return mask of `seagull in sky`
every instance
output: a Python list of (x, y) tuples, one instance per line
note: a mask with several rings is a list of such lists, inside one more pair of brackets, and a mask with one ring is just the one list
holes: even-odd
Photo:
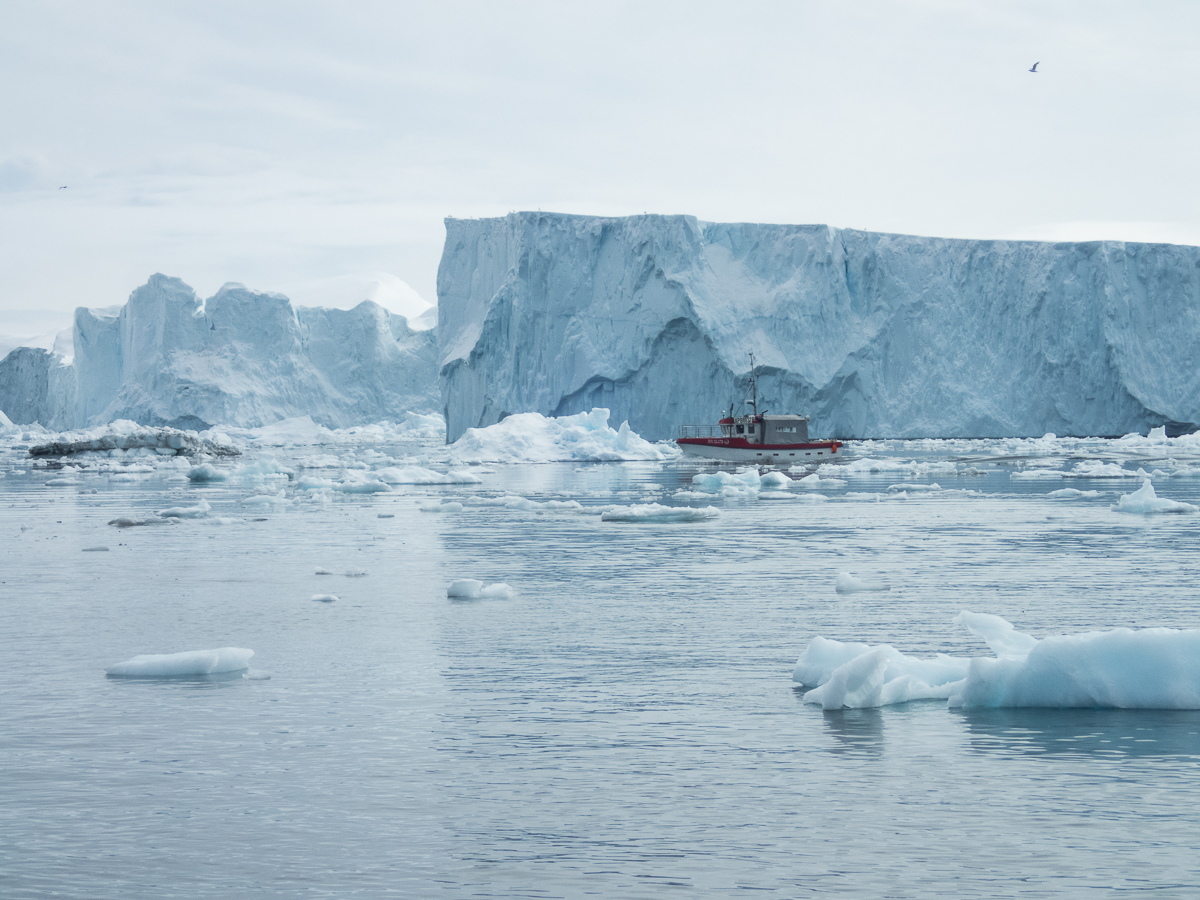
[(1040, 63), (1040, 60), (1039, 62), (1035, 62), (1034, 64), (1028, 71), (1032, 73), (1036, 73), (1037, 71), (1037, 67)]
[(61, 186), (57, 189), (67, 189), (68, 186), (64, 185), (62, 186)]

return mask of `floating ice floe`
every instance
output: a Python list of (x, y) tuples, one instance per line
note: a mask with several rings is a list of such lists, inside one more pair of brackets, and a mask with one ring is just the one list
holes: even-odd
[(417, 466), (405, 466), (401, 467), (387, 467), (376, 470), (375, 477), (389, 484), (417, 484), (421, 485), (440, 484), (481, 484), (483, 479), (472, 473), (454, 470), (444, 473)]
[(314, 601), (329, 603), (337, 601), (341, 598), (332, 594), (313, 594), (310, 599)]
[(55, 440), (33, 446), (29, 449), (30, 456), (65, 456), (83, 453), (110, 454), (115, 451), (145, 450), (152, 454), (190, 456), (200, 454), (215, 456), (236, 456), (241, 452), (222, 436), (214, 435), (204, 436), (196, 432), (164, 427), (159, 428), (143, 426), (128, 420), (118, 420), (102, 427), (59, 434)]
[(760, 476), (759, 483), (760, 490), (781, 490), (789, 488), (793, 485), (793, 480), (783, 473), (776, 471), (771, 471)]
[(123, 528), (145, 526), (174, 525), (179, 524), (179, 518), (162, 518), (156, 515), (148, 517), (133, 517), (121, 516), (107, 522), (108, 525)]
[(1072, 488), (1064, 488), (1049, 492), (1047, 496), (1056, 499), (1088, 499), (1095, 498), (1100, 496), (1100, 492), (1096, 490), (1083, 490)]
[(447, 513), (453, 513), (462, 512), (464, 508), (463, 503), (456, 501), (449, 501), (439, 502), (435, 501), (421, 504), (419, 508), (422, 512)]
[[(814, 472), (793, 482), (795, 487), (807, 490), (831, 489), (845, 486), (846, 480), (834, 477), (824, 477), (818, 472)], [(796, 466), (787, 470), (794, 474), (802, 473), (808, 470), (802, 466)]]
[(588, 412), (557, 418), (549, 418), (536, 413), (515, 414), (494, 425), (483, 428), (470, 428), (448, 449), (455, 464), (491, 462), (620, 461), (629, 460), (660, 461), (677, 458), (681, 452), (671, 444), (654, 444), (642, 438), (630, 429), (626, 421), (617, 431), (608, 425), (609, 409), (596, 408)]
[(919, 492), (940, 492), (942, 489), (940, 485), (936, 483), (903, 483), (890, 485), (887, 490), (892, 493), (912, 491)]
[(838, 574), (835, 580), (835, 592), (840, 593), (848, 593), (869, 592), (890, 591), (891, 587), (887, 583), (863, 580), (850, 573), (843, 572)]
[(653, 503), (610, 508), (601, 515), (601, 521), (636, 523), (684, 523), (714, 519), (720, 516), (720, 509), (710, 506), (701, 508), (691, 507), (671, 507)]
[(985, 640), (995, 657), (958, 658), (939, 654), (929, 660), (906, 655), (889, 645), (843, 643), (816, 637), (797, 661), (792, 680), (811, 689), (803, 699), (829, 709), (874, 707), (922, 699), (945, 699), (950, 707), (1020, 707), (1200, 709), (1200, 630), (1118, 628), (1108, 631), (1036, 638), (1016, 631), (1010, 623), (997, 616), (963, 611), (954, 620)]
[(255, 494), (245, 498), (241, 502), (246, 505), (257, 507), (280, 507), (290, 505), (293, 501), (285, 496), (285, 490), (281, 490), (273, 494)]
[(839, 463), (824, 463), (818, 467), (817, 474), (823, 477), (828, 476), (832, 478), (863, 477), (881, 474), (919, 476), (943, 474), (953, 475), (958, 473), (958, 465), (950, 461), (932, 461), (924, 462), (902, 459), (860, 457)]
[(201, 499), (198, 504), (190, 507), (174, 507), (158, 511), (156, 515), (162, 518), (193, 519), (206, 517), (212, 509), (206, 500)]
[(204, 463), (192, 467), (187, 474), (188, 480), (194, 482), (215, 482), (224, 481), (228, 478), (227, 473), (217, 468), (209, 463)]
[(451, 583), (447, 589), (447, 597), (453, 599), (511, 599), (515, 593), (510, 586), (504, 583), (496, 583), (485, 586), (482, 581), (475, 579), (460, 579)]
[(108, 668), (105, 673), (110, 677), (147, 678), (193, 677), (240, 671), (248, 668), (250, 659), (254, 654), (254, 650), (231, 647), (225, 647), (216, 649), (191, 651), (169, 654), (139, 655)]
[(1114, 509), (1121, 512), (1140, 514), (1181, 513), (1193, 513), (1200, 511), (1196, 506), (1191, 504), (1158, 497), (1150, 480), (1147, 479), (1139, 490), (1129, 494), (1121, 495)]

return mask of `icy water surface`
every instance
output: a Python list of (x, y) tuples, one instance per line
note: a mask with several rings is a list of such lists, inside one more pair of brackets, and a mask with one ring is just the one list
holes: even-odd
[[(192, 484), (168, 468), (117, 481), (113, 472), (38, 470), (13, 449), (4, 459), (0, 490), (0, 889), (4, 897), (689, 897), (693, 896), (984, 897), (1196, 896), (1200, 891), (1200, 711), (948, 710), (943, 701), (831, 712), (804, 702), (790, 672), (811, 637), (890, 642), (906, 653), (988, 654), (952, 617), (961, 609), (998, 614), (1036, 636), (1127, 626), (1197, 627), (1198, 515), (1132, 515), (1111, 508), (1140, 478), (1024, 477), (1079, 468), (1080, 456), (1012, 455), (998, 442), (855, 447), (877, 459), (912, 461), (907, 469), (850, 475), (816, 500), (728, 496), (680, 500), (704, 466), (685, 462), (474, 467), (481, 484), (409, 485), (369, 494), (298, 490), (303, 474), (336, 480), (379, 464), (336, 448), (295, 448), (275, 453), (297, 476)], [(106, 679), (105, 668), (136, 655), (230, 646), (254, 649), (250, 678)], [(649, 502), (719, 507), (715, 520), (667, 524), (602, 522), (600, 507)], [(511, 600), (450, 601), (445, 588), (458, 577), (510, 584)], [(208, 502), (208, 515), (169, 526), (119, 528), (106, 522)], [(1159, 497), (1200, 504), (1200, 480), (1179, 465), (1154, 479)], [(1130, 471), (1147, 464), (1100, 441), (1085, 456)], [(888, 592), (836, 593), (840, 572), (892, 586)], [(503, 506), (507, 496), (581, 503), (586, 509)], [(420, 502), (462, 502), (460, 512), (421, 512)], [(323, 469), (296, 468), (315, 454), (339, 456)], [(1098, 495), (1051, 498), (1064, 487)], [(275, 499), (247, 505), (256, 491)]]

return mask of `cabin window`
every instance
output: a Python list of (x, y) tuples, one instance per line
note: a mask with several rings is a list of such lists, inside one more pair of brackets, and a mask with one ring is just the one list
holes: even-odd
[(782, 433), (795, 433), (797, 429), (793, 426), (777, 426), (777, 432)]
[(744, 424), (737, 424), (736, 428), (737, 434), (743, 434), (745, 429)]
[(751, 424), (749, 427), (749, 434), (755, 434), (755, 425)]

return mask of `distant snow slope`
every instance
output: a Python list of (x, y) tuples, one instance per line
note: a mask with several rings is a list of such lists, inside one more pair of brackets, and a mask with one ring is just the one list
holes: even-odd
[(405, 319), (368, 300), (348, 310), (294, 307), (285, 295), (254, 292), (231, 283), (203, 303), (182, 280), (154, 274), (119, 310), (76, 310), (73, 365), (45, 350), (20, 347), (0, 361), (0, 407), (17, 424), (36, 422), (58, 430), (128, 419), (144, 424), (199, 428), (215, 424), (255, 427), (306, 414), (319, 424), (335, 427), (401, 417), (407, 412), (437, 409), (436, 333), (410, 329)]
[(669, 438), (678, 424), (708, 423), (748, 393), (749, 352), (757, 357), (761, 409), (811, 414), (810, 435), (835, 437), (1116, 435), (1166, 424), (1194, 427), (1200, 414), (1200, 248), (1158, 244), (951, 240), (843, 230), (817, 225), (705, 224), (687, 216), (592, 217), (542, 213), (517, 213), (496, 219), (446, 220), (447, 238), (438, 276), (441, 388), (449, 440), (522, 411), (564, 416), (603, 406), (648, 439)]

